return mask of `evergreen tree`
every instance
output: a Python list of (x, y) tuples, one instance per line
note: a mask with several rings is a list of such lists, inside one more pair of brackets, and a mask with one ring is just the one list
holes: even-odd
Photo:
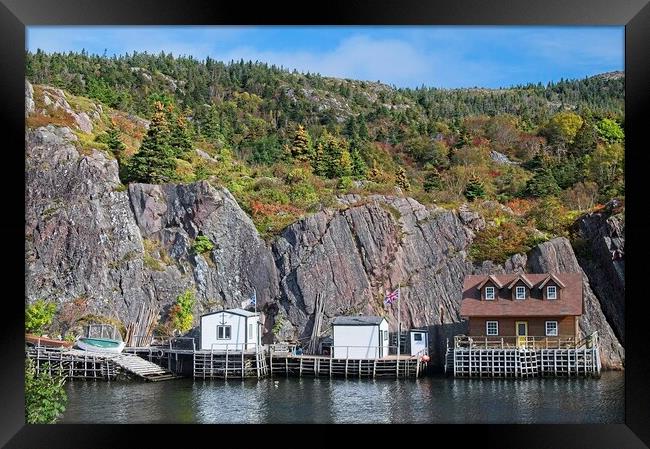
[(168, 113), (168, 119), (170, 123), (171, 121), (169, 142), (175, 157), (179, 158), (190, 154), (193, 149), (192, 140), (186, 118), (184, 115), (174, 115), (173, 110)]
[(485, 188), (483, 183), (477, 176), (472, 176), (468, 182), (465, 188), (463, 193), (466, 198), (470, 201), (472, 201), (478, 198), (485, 198)]
[(379, 167), (378, 166), (376, 159), (373, 159), (373, 166), (368, 175), (368, 178), (373, 181), (377, 182), (380, 180), (382, 173)]
[(423, 185), (423, 187), (426, 192), (430, 192), (441, 189), (442, 185), (440, 174), (438, 170), (433, 168), (426, 173)]
[(557, 194), (560, 192), (560, 188), (557, 183), (550, 169), (546, 168), (539, 168), (535, 173), (532, 179), (529, 180), (526, 186), (524, 193), (529, 196), (538, 197), (548, 196)]
[(302, 162), (306, 162), (310, 161), (313, 157), (309, 135), (302, 125), (298, 125), (291, 150), (292, 156), (298, 161)]
[(396, 183), (402, 190), (406, 191), (410, 190), (410, 183), (403, 167), (398, 168)]
[(341, 153), (341, 155), (338, 161), (336, 168), (335, 177), (348, 177), (352, 175), (354, 167), (352, 158), (349, 151), (344, 149)]
[(107, 136), (106, 139), (106, 143), (111, 151), (118, 154), (126, 148), (125, 144), (120, 140), (120, 134), (118, 129), (112, 126), (106, 131)]
[(360, 154), (359, 150), (355, 148), (351, 153), (352, 165), (352, 175), (357, 179), (363, 179), (366, 177), (367, 167), (363, 159)]
[(144, 138), (139, 150), (130, 160), (128, 172), (130, 181), (146, 183), (162, 183), (169, 182), (175, 179), (175, 172), (176, 164), (174, 160), (174, 152), (170, 145), (170, 133), (163, 104), (157, 101), (155, 105), (156, 111), (152, 118), (147, 134)]

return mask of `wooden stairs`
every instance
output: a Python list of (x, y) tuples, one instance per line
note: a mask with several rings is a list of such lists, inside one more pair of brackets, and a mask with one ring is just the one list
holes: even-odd
[(154, 363), (148, 361), (136, 355), (124, 353), (109, 357), (114, 361), (114, 362), (124, 370), (132, 374), (148, 381), (160, 381), (173, 379), (177, 377), (171, 372)]

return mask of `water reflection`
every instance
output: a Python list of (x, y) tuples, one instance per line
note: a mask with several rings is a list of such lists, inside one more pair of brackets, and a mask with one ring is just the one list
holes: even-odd
[(178, 380), (158, 383), (74, 381), (67, 385), (69, 404), (61, 422), (70, 423), (390, 423), (394, 422), (415, 423), (622, 423), (624, 419), (624, 393), (623, 374), (619, 372), (605, 372), (601, 379), (486, 379), (476, 380), (430, 377), (413, 380), (390, 380), (303, 378), (278, 378), (258, 380)]

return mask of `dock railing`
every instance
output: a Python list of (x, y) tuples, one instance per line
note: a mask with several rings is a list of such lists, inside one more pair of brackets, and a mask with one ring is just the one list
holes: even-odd
[(517, 348), (515, 347), (530, 349), (572, 349), (580, 347), (574, 336), (567, 336), (474, 336), (458, 335), (454, 337), (454, 348), (487, 349), (498, 349)]
[[(297, 345), (293, 344), (273, 344), (268, 346), (269, 354), (278, 356), (297, 355), (303, 355), (309, 357), (327, 357), (331, 359), (376, 359), (393, 358), (396, 356), (397, 346), (369, 346), (341, 345), (329, 347), (329, 355), (297, 354)], [(417, 358), (427, 354), (427, 350), (423, 349), (413, 356), (408, 353), (400, 354), (404, 358)]]

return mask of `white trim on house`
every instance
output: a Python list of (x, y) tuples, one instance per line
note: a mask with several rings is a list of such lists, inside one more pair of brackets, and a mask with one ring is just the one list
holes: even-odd
[[(550, 320), (552, 321), (546, 321), (545, 324), (545, 335), (548, 336), (558, 336), (558, 322), (554, 320)], [(549, 329), (549, 324), (552, 324), (551, 329)]]
[[(498, 327), (498, 321), (486, 321), (486, 335), (489, 336), (498, 336), (499, 334)], [(491, 328), (492, 327), (494, 332), (490, 332)]]
[[(551, 299), (552, 300), (557, 299), (557, 287), (553, 285), (550, 285), (546, 287), (547, 290), (546, 295), (547, 299)], [(553, 293), (552, 297), (551, 295), (551, 290)]]
[[(526, 299), (526, 287), (524, 286), (516, 286), (515, 294), (515, 298), (520, 300), (522, 299)], [(521, 297), (520, 295), (521, 292)]]
[[(485, 300), (494, 300), (495, 298), (495, 287), (493, 286), (487, 286), (489, 287), (485, 287)], [(489, 290), (491, 293), (491, 297), (489, 297), (488, 292)]]

